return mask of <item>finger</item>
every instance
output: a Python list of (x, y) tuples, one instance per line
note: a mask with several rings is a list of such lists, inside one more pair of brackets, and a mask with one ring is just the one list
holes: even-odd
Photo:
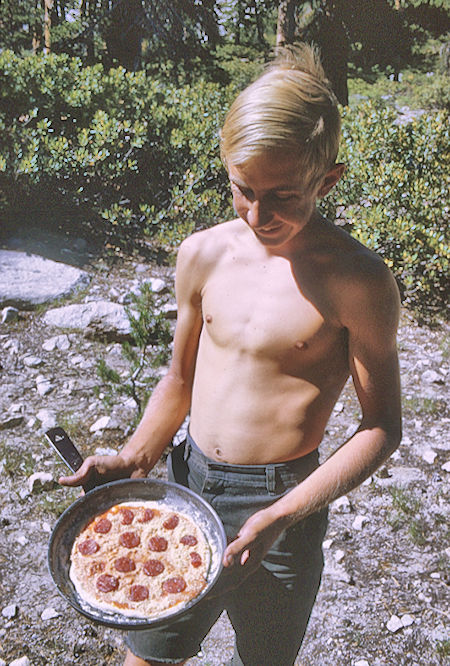
[(242, 566), (246, 563), (250, 556), (250, 551), (249, 549), (245, 549), (242, 554), (240, 560), (240, 562)]

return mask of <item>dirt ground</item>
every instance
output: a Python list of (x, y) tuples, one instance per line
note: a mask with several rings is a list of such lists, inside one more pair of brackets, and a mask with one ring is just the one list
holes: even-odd
[[(297, 664), (304, 666), (439, 666), (449, 663), (448, 543), (449, 437), (449, 360), (448, 325), (432, 328), (420, 327), (403, 311), (399, 339), (404, 408), (404, 438), (396, 454), (370, 479), (332, 507), (324, 551), (326, 562), (322, 585)], [(81, 664), (85, 666), (121, 665), (125, 650), (122, 633), (92, 623), (71, 608), (57, 592), (46, 566), (47, 541), (58, 516), (76, 497), (78, 492), (50, 483), (30, 489), (30, 476), (36, 472), (49, 472), (55, 480), (64, 470), (43, 439), (43, 409), (68, 431), (85, 456), (101, 447), (118, 448), (124, 440), (134, 412), (120, 399), (106, 406), (101, 398), (101, 382), (94, 369), (98, 358), (114, 359), (119, 368), (126, 364), (119, 344), (86, 340), (81, 333), (69, 332), (70, 350), (45, 351), (41, 344), (61, 331), (47, 329), (42, 320), (45, 308), (22, 313), (18, 321), (0, 325), (0, 361), (1, 367), (0, 428), (0, 665), (25, 657), (32, 666)], [(133, 279), (161, 275), (170, 280), (173, 271), (127, 258), (110, 266), (103, 261), (89, 267), (92, 278), (87, 294), (113, 299), (128, 290)], [(358, 424), (359, 407), (349, 381), (334, 411), (321, 447), (322, 459), (331, 453)], [(209, 635), (200, 654), (188, 662), (193, 666), (222, 666), (232, 655), (232, 630), (224, 615)], [(111, 414), (116, 426), (97, 435), (88, 430), (99, 417)], [(43, 397), (35, 388), (38, 373), (49, 378), (54, 389)], [(32, 368), (23, 361), (27, 355), (36, 355), (43, 363)], [(162, 464), (153, 473), (164, 475)], [(135, 272), (139, 262), (142, 272)]]

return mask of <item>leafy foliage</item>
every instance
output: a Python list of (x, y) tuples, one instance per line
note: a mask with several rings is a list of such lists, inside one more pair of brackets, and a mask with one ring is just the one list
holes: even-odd
[(137, 408), (137, 416), (141, 416), (143, 408), (150, 392), (156, 384), (160, 377), (158, 372), (161, 366), (168, 362), (170, 345), (172, 338), (170, 325), (165, 316), (163, 308), (164, 301), (155, 295), (148, 284), (143, 284), (139, 294), (131, 294), (132, 306), (127, 309), (127, 313), (130, 323), (133, 340), (133, 344), (125, 342), (121, 344), (123, 353), (129, 364), (129, 370), (126, 376), (122, 376), (107, 364), (103, 358), (99, 360), (97, 366), (97, 373), (103, 381), (107, 400), (114, 394), (124, 395), (133, 398)]

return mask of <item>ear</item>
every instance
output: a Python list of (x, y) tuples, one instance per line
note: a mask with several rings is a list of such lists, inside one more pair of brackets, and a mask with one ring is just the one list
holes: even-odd
[(317, 197), (319, 198), (323, 197), (335, 186), (342, 176), (346, 169), (345, 165), (341, 163), (336, 164), (326, 173), (318, 190)]

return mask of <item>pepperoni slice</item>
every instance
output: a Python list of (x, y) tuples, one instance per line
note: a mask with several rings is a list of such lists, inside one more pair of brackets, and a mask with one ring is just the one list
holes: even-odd
[(129, 596), (130, 600), (136, 602), (143, 601), (149, 597), (149, 591), (147, 587), (142, 585), (134, 585), (130, 587)]
[(78, 549), (81, 554), (85, 556), (91, 555), (95, 553), (99, 550), (99, 546), (95, 540), (88, 538), (78, 546)]
[(155, 514), (154, 510), (150, 509), (151, 508), (146, 508), (143, 513), (139, 519), (139, 522), (148, 522), (152, 520)]
[(165, 568), (165, 566), (160, 560), (152, 559), (145, 562), (143, 568), (144, 573), (150, 576), (156, 576), (163, 572)]
[(88, 575), (92, 576), (98, 573), (100, 573), (104, 571), (105, 567), (105, 563), (100, 561), (96, 561), (91, 564), (90, 569), (90, 574)]
[(189, 534), (181, 537), (180, 541), (183, 545), (192, 546), (196, 545), (198, 542), (197, 538), (193, 535)]
[(162, 587), (163, 591), (170, 594), (179, 593), (186, 589), (186, 582), (182, 576), (176, 576), (168, 579), (163, 582)]
[(134, 513), (131, 509), (127, 508), (122, 508), (121, 510), (120, 508), (121, 520), (122, 524), (126, 525), (130, 525), (133, 521), (134, 517)]
[(99, 591), (104, 592), (109, 592), (117, 589), (119, 585), (119, 580), (115, 577), (111, 575), (107, 574), (101, 574), (96, 581), (96, 585)]
[(167, 550), (168, 544), (167, 540), (163, 537), (159, 536), (154, 536), (149, 539), (148, 548), (155, 552), (161, 552)]
[(190, 552), (191, 563), (193, 567), (198, 568), (202, 563), (202, 559), (200, 555), (197, 552), (193, 551), (194, 552)]
[(140, 543), (140, 538), (138, 534), (134, 532), (124, 532), (119, 536), (119, 541), (121, 545), (127, 548), (133, 548), (137, 547)]
[(112, 526), (112, 524), (110, 520), (106, 518), (100, 518), (95, 524), (93, 529), (96, 533), (105, 534), (109, 532)]
[(114, 564), (114, 568), (118, 571), (122, 573), (127, 573), (135, 570), (135, 564), (133, 560), (125, 556), (124, 556), (115, 560)]
[(172, 530), (177, 526), (179, 522), (179, 517), (174, 514), (165, 520), (163, 524), (164, 528)]

